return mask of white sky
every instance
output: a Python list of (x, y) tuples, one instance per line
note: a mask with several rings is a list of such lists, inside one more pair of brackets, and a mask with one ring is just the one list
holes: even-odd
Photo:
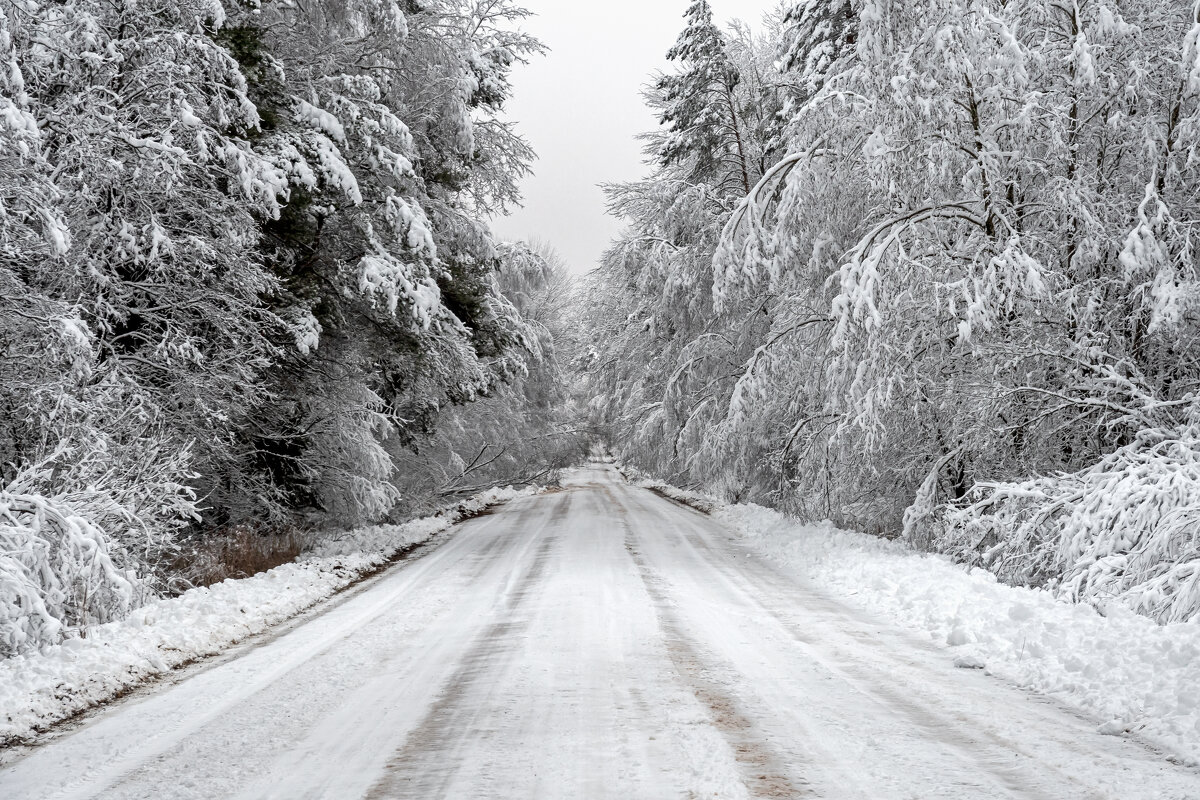
[[(517, 70), (508, 113), (538, 153), (534, 176), (523, 182), (525, 207), (492, 224), (498, 236), (510, 239), (540, 238), (552, 244), (578, 274), (592, 269), (620, 226), (605, 214), (599, 183), (636, 179), (644, 174), (637, 134), (657, 128), (657, 121), (642, 103), (640, 91), (653, 71), (667, 67), (665, 56), (683, 26), (683, 14), (691, 0), (608, 0), (602, 3), (573, 0), (527, 0), (522, 4), (537, 14), (525, 27), (549, 46), (552, 52)], [(715, 20), (722, 24), (737, 17), (757, 26), (764, 12), (777, 5), (778, 0), (711, 0)]]

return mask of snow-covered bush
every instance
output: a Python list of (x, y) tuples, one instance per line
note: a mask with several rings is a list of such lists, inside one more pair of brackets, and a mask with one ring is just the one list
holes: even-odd
[(111, 409), (97, 409), (108, 414), (111, 428), (92, 427), (92, 440), (80, 441), (88, 429), (76, 419), (60, 426), (52, 417), (45, 425), (67, 435), (37, 462), (23, 464), (0, 489), (0, 655), (7, 655), (73, 635), (85, 635), (88, 626), (116, 619), (169, 587), (178, 531), (197, 516), (197, 497), (187, 485), (189, 452), (163, 450), (171, 445), (133, 407), (127, 419)]
[(1192, 426), (1180, 432), (1144, 431), (1135, 440), (1083, 471), (1004, 483), (982, 483), (973, 489), (970, 506), (948, 511), (931, 544), (966, 561), (980, 564), (1010, 583), (1055, 586), (1068, 598), (1101, 606), (1114, 601), (1164, 623), (1200, 620), (1200, 429)]
[(144, 595), (137, 573), (120, 565), (119, 546), (93, 519), (106, 518), (131, 523), (129, 515), (100, 493), (82, 494), (72, 498), (44, 496), (13, 491), (21, 487), (8, 486), (0, 490), (0, 657), (6, 657), (84, 631), (88, 626), (122, 618)]

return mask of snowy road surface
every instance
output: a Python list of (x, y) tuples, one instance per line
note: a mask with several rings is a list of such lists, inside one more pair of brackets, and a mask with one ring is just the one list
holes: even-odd
[(955, 669), (948, 654), (789, 581), (743, 550), (705, 516), (622, 482), (611, 467), (595, 466), (574, 473), (565, 490), (520, 500), (459, 527), (442, 545), (384, 575), (367, 588), (278, 638), (147, 697), (128, 701), (0, 771), (0, 798), (22, 798), (541, 798), (1044, 798), (1200, 798), (1200, 776), (1126, 739), (1097, 734), (1097, 724), (975, 671)]

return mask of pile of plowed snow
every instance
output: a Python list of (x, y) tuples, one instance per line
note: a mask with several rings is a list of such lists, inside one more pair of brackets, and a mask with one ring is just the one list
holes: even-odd
[(534, 489), (505, 489), (488, 490), (438, 515), (401, 524), (363, 528), (326, 542), (296, 561), (248, 578), (226, 581), (142, 606), (124, 620), (94, 627), (85, 638), (77, 638), (33, 652), (0, 661), (0, 744), (23, 741), (54, 724), (106, 701), (162, 673), (204, 657), (215, 655), (314, 606), (386, 563), (399, 551), (427, 540), (461, 520), (498, 503), (534, 493)]

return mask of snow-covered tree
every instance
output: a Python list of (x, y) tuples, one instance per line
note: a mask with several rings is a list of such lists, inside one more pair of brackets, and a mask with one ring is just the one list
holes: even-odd
[[(1196, 558), (1181, 521), (1196, 500), (1185, 474), (1194, 440), (1198, 279), (1191, 236), (1197, 219), (1194, 121), (1200, 109), (1195, 69), (1200, 15), (1192, 4), (988, 2), (802, 3), (789, 14), (791, 49), (780, 63), (791, 94), (787, 150), (727, 218), (713, 264), (710, 324), (673, 348), (680, 376), (697, 374), (698, 352), (723, 366), (658, 390), (651, 375), (666, 372), (660, 363), (618, 382), (617, 387), (648, 386), (643, 407), (714, 408), (694, 438), (673, 437), (691, 478), (805, 513), (881, 530), (905, 530), (913, 542), (988, 564), (1009, 580), (1058, 584), (1079, 600), (1118, 596), (1139, 610), (1166, 619), (1188, 619), (1198, 607), (1189, 583)], [(1110, 492), (1143, 499), (1127, 514), (1104, 498)], [(611, 418), (631, 437), (629, 415)], [(657, 318), (653, 330), (670, 329), (672, 320)]]
[(281, 283), (275, 313), (299, 326), (296, 338), (271, 376), (275, 400), (255, 427), (251, 441), (286, 508), (299, 507), (345, 520), (377, 518), (398, 502), (390, 446), (411, 446), (434, 429), (445, 406), (484, 397), (500, 379), (487, 365), (516, 345), (490, 322), (497, 254), (483, 219), (516, 201), (516, 183), (533, 155), (500, 114), (509, 91), (508, 71), (542, 46), (515, 26), (528, 13), (510, 4), (449, 0), (418, 4), (274, 4), (242, 8), (227, 29), (227, 42), (251, 78), (251, 94), (267, 121), (258, 147), (288, 176), (289, 201), (277, 221), (267, 221), (265, 257)]
[(418, 448), (395, 454), (405, 476), (401, 484), (407, 496), (426, 495), (436, 500), (455, 494), (471, 493), (494, 484), (543, 481), (556, 469), (576, 462), (584, 453), (586, 439), (572, 404), (566, 368), (575, 348), (574, 285), (561, 258), (547, 244), (503, 243), (497, 247), (501, 264), (494, 276), (494, 293), (489, 301), (493, 326), (517, 345), (507, 347), (503, 355), (489, 362), (487, 369), (499, 378), (486, 396), (473, 403), (452, 407), (443, 413), (436, 436), (423, 437)]
[(729, 55), (726, 37), (713, 22), (711, 8), (707, 0), (693, 0), (685, 15), (686, 26), (667, 55), (668, 60), (679, 63), (679, 72), (661, 76), (654, 87), (662, 105), (658, 116), (668, 132), (657, 146), (657, 155), (663, 165), (683, 164), (690, 180), (701, 180), (734, 191), (748, 192), (754, 178), (751, 157), (747, 149), (747, 134), (736, 94), (742, 77)]
[[(614, 430), (615, 446), (624, 459), (682, 482), (712, 477), (714, 463), (699, 456), (701, 447), (734, 387), (729, 365), (752, 353), (757, 332), (771, 324), (771, 304), (767, 298), (746, 298), (745, 306), (717, 307), (712, 260), (728, 215), (744, 190), (739, 171), (697, 172), (693, 161), (660, 164), (661, 137), (650, 136), (647, 154), (656, 172), (646, 181), (608, 187), (610, 211), (628, 224), (628, 230), (613, 243), (596, 278), (606, 302), (589, 309), (589, 319), (603, 332), (595, 337), (605, 344), (590, 356), (594, 423)], [(724, 57), (739, 77), (731, 98), (743, 129), (742, 148), (751, 180), (767, 169), (775, 158), (780, 130), (776, 122), (781, 97), (772, 67), (777, 52), (780, 17), (769, 17), (766, 31), (757, 35), (736, 23), (727, 38), (720, 34)], [(727, 95), (712, 91), (702, 100), (712, 104), (711, 114), (727, 113)], [(693, 16), (711, 25), (706, 9), (693, 6)], [(698, 38), (693, 24), (681, 37), (681, 44)], [(652, 92), (648, 98), (656, 107), (662, 98)]]
[(853, 0), (800, 0), (788, 6), (784, 21), (786, 27), (784, 44), (780, 66), (782, 71), (794, 81), (794, 88), (800, 97), (806, 99), (823, 86), (827, 79), (853, 50), (857, 34), (858, 16)]
[[(260, 302), (275, 282), (254, 256), (259, 219), (278, 214), (285, 184), (274, 164), (254, 153), (247, 138), (260, 124), (237, 64), (213, 38), (225, 15), (219, 5), (182, 3), (104, 4), (82, 2), (65, 5), (8, 4), (0, 38), (5, 52), (3, 245), (8, 257), (0, 271), (5, 415), (0, 423), (7, 535), (24, 536), (34, 549), (26, 568), (43, 575), (44, 610), (69, 627), (115, 615), (159, 584), (175, 531), (197, 513), (196, 472), (238, 476), (236, 430), (259, 403), (258, 380), (274, 351), (269, 337), (282, 325)], [(12, 617), (5, 636), (14, 647), (38, 644), (37, 635)], [(68, 597), (76, 590), (93, 599), (79, 604)], [(29, 613), (28, 602), (2, 598)]]
[(180, 450), (189, 448), (205, 470), (222, 471), (241, 457), (231, 445), (231, 429), (259, 402), (255, 386), (273, 351), (267, 335), (276, 322), (261, 306), (260, 297), (273, 289), (273, 279), (252, 256), (258, 237), (256, 217), (278, 215), (284, 178), (270, 161), (254, 154), (246, 138), (260, 123), (237, 64), (212, 38), (224, 15), (219, 6), (166, 2), (158, 4), (73, 4), (66, 7), (10, 8), (9, 18), (19, 59), (28, 114), (37, 120), (41, 152), (53, 171), (55, 206), (42, 212), (48, 232), (61, 225), (41, 263), (26, 272), (22, 282), (48, 297), (73, 304), (81, 313), (80, 340), (94, 349), (95, 369), (81, 390), (94, 396), (118, 385), (135, 394), (165, 424)]
[[(501, 411), (516, 419), (536, 401), (519, 388), (532, 361), (551, 345), (534, 336), (496, 278), (506, 258), (495, 246), (484, 220), (514, 204), (533, 153), (502, 115), (512, 69), (542, 46), (518, 28), (528, 12), (504, 0), (290, 3), (195, 0), (83, 3), (9, 3), (0, 17), (0, 473), (0, 528), (29, 558), (4, 566), (16, 582), (0, 583), (0, 641), (17, 650), (109, 616), (167, 586), (179, 538), (250, 523), (346, 524), (383, 518), (414, 497), (396, 469), (408, 450), (428, 446), (456, 405), (504, 395)], [(86, 608), (59, 597), (88, 569), (100, 602)], [(39, 595), (55, 624), (31, 622), (29, 598)], [(90, 547), (86, 559), (54, 560)], [(550, 394), (558, 373), (538, 383)]]

